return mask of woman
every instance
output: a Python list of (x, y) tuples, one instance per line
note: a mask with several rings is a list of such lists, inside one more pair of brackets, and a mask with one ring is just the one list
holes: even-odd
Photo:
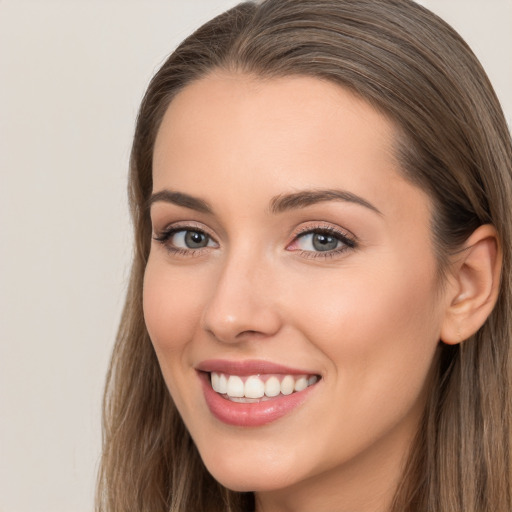
[(105, 439), (97, 510), (247, 511), (503, 511), (512, 509), (510, 426), (511, 250), (512, 152), (509, 132), (494, 91), (474, 55), (450, 27), (415, 2), (391, 0), (267, 0), (260, 4), (243, 3), (203, 26), (175, 51), (152, 80), (139, 112), (131, 159), (130, 198), (135, 227), (136, 249), (128, 296), (109, 375), (105, 401)]

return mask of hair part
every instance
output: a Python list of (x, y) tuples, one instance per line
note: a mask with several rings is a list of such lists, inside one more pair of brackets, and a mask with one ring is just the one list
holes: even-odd
[(253, 494), (227, 491), (208, 474), (165, 386), (144, 322), (142, 311), (142, 283), (151, 240), (151, 225), (146, 205), (152, 191), (153, 149), (159, 126), (170, 102), (184, 87), (216, 70), (251, 74), (265, 79), (303, 75), (333, 82), (357, 94), (393, 121), (398, 130), (395, 151), (405, 177), (428, 193), (433, 203), (433, 241), (442, 278), (450, 257), (479, 225), (491, 223), (496, 227), (503, 252), (502, 283), (497, 305), (484, 326), (473, 337), (454, 347), (441, 344), (431, 377), (431, 390), (424, 417), (391, 508), (392, 512), (474, 512), (512, 510), (511, 392), (512, 228), (509, 218), (512, 201), (512, 148), (509, 131), (497, 98), (481, 65), (461, 37), (441, 19), (411, 0), (267, 0), (260, 3), (244, 2), (205, 24), (181, 44), (152, 79), (138, 115), (130, 162), (129, 197), (135, 235), (135, 253), (127, 298), (107, 380), (104, 402), (104, 450), (99, 476), (97, 510), (103, 512), (120, 510), (244, 512), (255, 507)]

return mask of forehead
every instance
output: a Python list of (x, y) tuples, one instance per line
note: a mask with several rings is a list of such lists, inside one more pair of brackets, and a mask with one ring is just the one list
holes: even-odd
[(185, 87), (170, 104), (160, 127), (154, 149), (154, 189), (177, 188), (200, 195), (211, 194), (212, 187), (235, 190), (238, 198), (255, 199), (263, 182), (266, 195), (276, 195), (306, 188), (342, 188), (366, 198), (373, 203), (384, 202), (383, 209), (395, 206), (388, 196), (391, 189), (396, 197), (412, 188), (428, 202), (426, 196), (403, 177), (395, 156), (394, 145), (397, 130), (389, 119), (355, 94), (331, 82), (304, 76), (264, 79), (248, 75), (216, 72)]
[[(215, 131), (223, 127), (230, 131), (237, 131), (241, 136), (247, 134), (261, 142), (284, 142), (285, 136), (290, 142), (303, 136), (323, 137), (328, 133), (338, 136), (338, 141), (358, 131), (371, 135), (373, 142), (381, 150), (391, 150), (395, 132), (393, 123), (356, 94), (329, 81), (303, 76), (294, 76), (266, 79), (251, 75), (216, 71), (188, 85), (174, 97), (168, 108), (158, 133), (155, 148), (157, 157), (162, 149), (160, 142), (164, 140), (166, 145), (173, 138), (181, 135), (187, 138), (192, 135), (206, 144), (219, 142), (224, 132)], [(336, 133), (328, 132), (332, 127), (336, 128)]]

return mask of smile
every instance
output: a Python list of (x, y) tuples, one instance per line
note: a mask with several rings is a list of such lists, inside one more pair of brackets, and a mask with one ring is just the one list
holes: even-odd
[(243, 376), (233, 375), (217, 372), (211, 372), (210, 379), (212, 389), (226, 399), (234, 402), (245, 403), (251, 403), (270, 400), (280, 396), (287, 396), (304, 390), (318, 381), (317, 375), (282, 375), (272, 374)]
[(314, 392), (322, 380), (319, 374), (303, 369), (296, 369), (265, 361), (238, 361), (210, 360), (203, 362), (196, 367), (197, 373), (202, 385), (205, 402), (212, 415), (224, 424), (240, 427), (259, 427), (277, 420), (291, 413), (305, 402)]

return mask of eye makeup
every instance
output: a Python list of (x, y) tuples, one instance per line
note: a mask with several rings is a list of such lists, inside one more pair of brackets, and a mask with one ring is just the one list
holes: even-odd
[(219, 245), (211, 235), (201, 226), (189, 223), (182, 223), (169, 225), (161, 231), (153, 234), (153, 239), (164, 247), (167, 251), (173, 255), (182, 256), (196, 256), (201, 254), (206, 250), (219, 247)]
[[(322, 223), (304, 226), (293, 234), (292, 242), (285, 246), (286, 251), (296, 252), (302, 257), (310, 259), (315, 258), (332, 258), (338, 256), (347, 251), (358, 248), (355, 236), (346, 231), (328, 224)], [(180, 256), (197, 256), (209, 250), (219, 248), (219, 244), (205, 228), (194, 223), (181, 223), (171, 225), (153, 235), (153, 239), (164, 247), (170, 254)]]
[(285, 248), (289, 251), (295, 251), (305, 258), (333, 258), (358, 247), (357, 239), (353, 234), (329, 224), (322, 223), (322, 224), (304, 226), (294, 233), (292, 242)]

